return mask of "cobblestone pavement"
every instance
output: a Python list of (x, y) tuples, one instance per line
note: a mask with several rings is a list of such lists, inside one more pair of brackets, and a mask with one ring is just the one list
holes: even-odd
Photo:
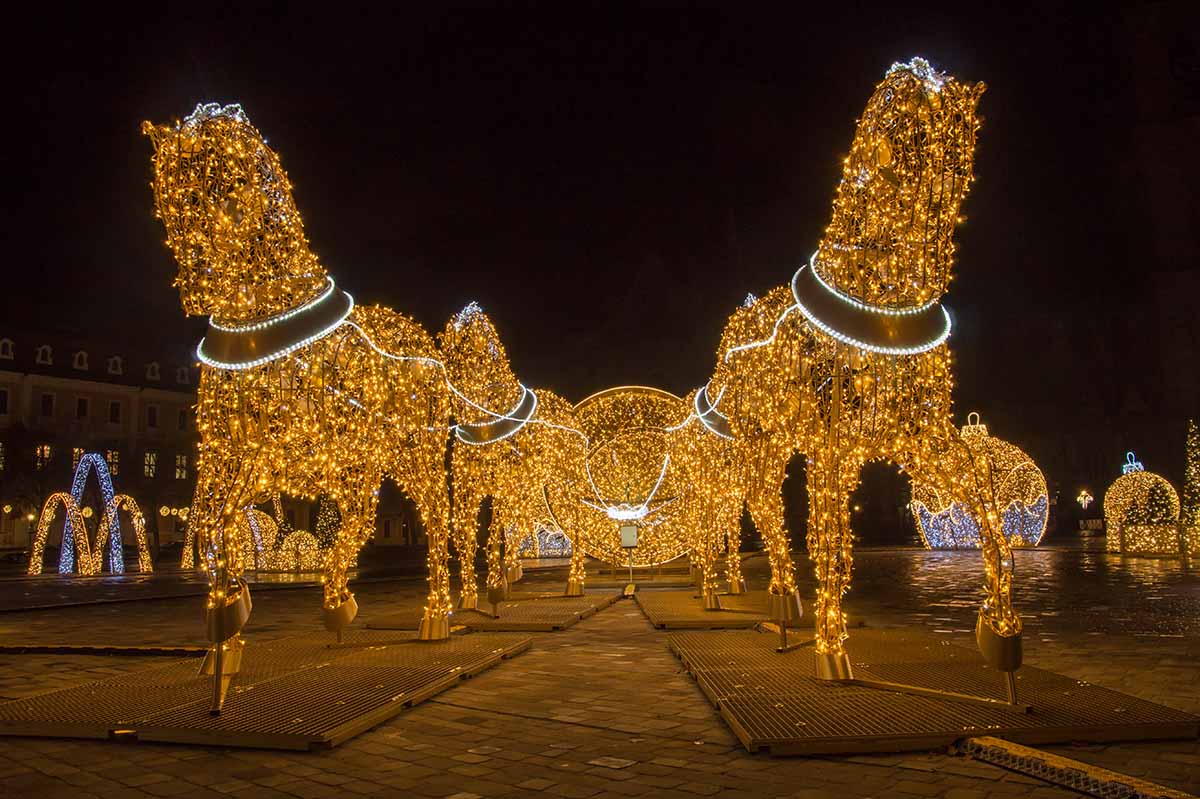
[[(0, 796), (129, 796), (469, 796), (668, 797), (722, 796), (863, 797), (871, 796), (1050, 797), (1076, 794), (980, 763), (938, 753), (851, 757), (775, 758), (745, 752), (665, 646), (666, 633), (652, 629), (632, 602), (620, 602), (564, 632), (537, 634), (531, 650), (326, 753), (294, 753), (103, 742), (0, 739)], [(1169, 562), (1137, 560), (1079, 551), (1018, 552), (1018, 604), (1027, 622), (1027, 662), (1200, 714), (1200, 579)], [(978, 598), (978, 555), (897, 550), (858, 552), (854, 590), (847, 596), (847, 612), (871, 626), (936, 628), (969, 647)], [(0, 643), (200, 644), (201, 602), (193, 597), (0, 614)], [(1200, 742), (1054, 747), (1061, 754), (1185, 790), (1200, 790)], [(13, 698), (140, 668), (156, 658), (55, 655), (0, 655), (0, 698)], [(318, 629), (319, 591), (310, 589), (257, 592), (247, 638), (253, 642)], [(420, 606), (421, 580), (357, 584), (363, 618)], [(545, 589), (563, 580), (563, 571), (529, 572), (522, 589)], [(752, 586), (764, 584), (767, 564), (760, 556), (745, 564)], [(810, 569), (800, 566), (805, 593), (811, 595)]]

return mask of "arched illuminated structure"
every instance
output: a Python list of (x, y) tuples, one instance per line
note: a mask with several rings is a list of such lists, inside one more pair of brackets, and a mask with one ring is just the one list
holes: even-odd
[[(1043, 475), (1031, 458), (1014, 445), (989, 435), (986, 425), (980, 423), (977, 413), (968, 414), (968, 422), (960, 431), (973, 456), (988, 458), (993, 479), (997, 482), (996, 501), (1001, 509), (1002, 531), (1012, 547), (1034, 547), (1040, 542), (1046, 531), (1049, 508), (1048, 492)], [(914, 483), (911, 509), (918, 529), (927, 548), (942, 549), (980, 548), (979, 521), (960, 504), (942, 496), (934, 484)], [(964, 463), (954, 468), (962, 472), (968, 471), (969, 465)]]
[(1133, 453), (1129, 452), (1120, 477), (1115, 480), (1105, 492), (1103, 503), (1106, 531), (1106, 550), (1126, 554), (1147, 554), (1180, 555), (1180, 502), (1174, 487), (1163, 477), (1145, 470)]
[[(99, 453), (86, 453), (80, 458), (74, 473), (70, 493), (59, 492), (49, 496), (43, 505), (33, 543), (28, 574), (41, 574), (45, 548), (50, 526), (56, 517), (56, 509), (61, 504), (65, 512), (58, 566), (59, 574), (95, 575), (101, 573), (107, 550), (107, 563), (110, 574), (124, 573), (123, 539), (119, 518), (120, 509), (127, 511), (134, 528), (134, 539), (138, 548), (139, 570), (143, 573), (153, 572), (153, 566), (144, 531), (144, 518), (136, 502), (129, 496), (115, 494), (107, 462)], [(84, 514), (81, 508), (88, 475), (96, 475), (103, 503), (94, 548), (89, 540)]]

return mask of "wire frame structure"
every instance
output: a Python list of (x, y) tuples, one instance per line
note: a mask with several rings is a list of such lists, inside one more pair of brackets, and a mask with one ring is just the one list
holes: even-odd
[[(389, 476), (416, 502), (429, 534), (429, 593), (419, 637), (436, 640), (449, 634), (448, 544), (452, 537), (462, 572), (461, 607), (476, 607), (478, 589), (473, 565), (480, 503), (493, 498), (486, 586), (493, 603), (519, 575), (518, 542), (545, 519), (572, 540), (568, 593), (583, 593), (585, 553), (620, 564), (651, 565), (687, 555), (699, 571), (705, 605), (714, 606), (718, 555), (736, 553), (736, 523), (748, 508), (771, 556), (771, 613), (785, 623), (801, 613), (780, 489), (792, 454), (806, 455), (809, 498), (808, 549), (819, 585), (814, 605), (817, 676), (851, 679), (841, 599), (850, 586), (854, 558), (848, 501), (866, 461), (888, 460), (977, 521), (984, 593), (976, 634), (989, 662), (1009, 675), (1020, 663), (1021, 620), (1012, 607), (1012, 551), (1004, 529), (1006, 464), (981, 437), (960, 432), (951, 421), (950, 315), (940, 302), (951, 280), (955, 230), (971, 181), (982, 84), (963, 83), (919, 59), (892, 65), (871, 96), (854, 133), (825, 234), (789, 283), (746, 301), (726, 324), (712, 378), (686, 398), (639, 385), (610, 388), (576, 404), (518, 381), (491, 320), (473, 303), (450, 320), (436, 342), (413, 321), (380, 307), (361, 308), (336, 287), (309, 247), (280, 161), (238, 106), (202, 105), (176, 125), (143, 126), (155, 144), (155, 204), (180, 270), (176, 280), (185, 313), (209, 315), (209, 331), (196, 350), (203, 367), (198, 408), (201, 443), (199, 480), (189, 519), (210, 578), (209, 622), (214, 664), (214, 706), (220, 707), (221, 659), (241, 645), (237, 635), (249, 614), (245, 510), (277, 492), (336, 501), (342, 524), (323, 566), (325, 625), (340, 631), (358, 612), (345, 573), (372, 531), (378, 483)], [(638, 526), (639, 544), (631, 553), (620, 546), (620, 526)], [(453, 503), (447, 490), (446, 445), (450, 436)], [(742, 579), (728, 556), (731, 587)]]
[[(373, 531), (378, 488), (384, 476), (393, 479), (417, 505), (428, 534), (429, 592), (419, 635), (428, 639), (447, 638), (450, 601), (447, 556), (449, 498), (444, 464), (449, 418), (449, 394), (432, 337), (413, 320), (382, 307), (356, 307), (350, 294), (338, 290), (310, 247), (281, 162), (238, 105), (205, 104), (179, 123), (142, 126), (154, 144), (154, 204), (179, 268), (175, 282), (186, 314), (209, 316), (208, 332), (196, 351), (202, 365), (197, 410), (200, 444), (196, 492), (190, 511), (189, 533), (196, 536), (210, 587), (208, 605), (214, 662), (219, 666), (249, 615), (249, 593), (242, 576), (246, 566), (237, 533), (244, 509), (279, 492), (312, 498), (324, 494), (337, 504), (343, 522), (324, 565), (324, 617), (328, 628), (341, 630), (358, 611), (347, 586), (347, 570)], [(213, 686), (227, 685), (217, 667)], [(214, 687), (214, 704), (219, 707), (224, 694)]]
[[(492, 601), (508, 595), (509, 584), (520, 577), (519, 544), (550, 513), (545, 495), (549, 487), (574, 494), (586, 445), (570, 404), (550, 391), (529, 389), (514, 376), (495, 326), (479, 306), (473, 302), (449, 320), (439, 338), (455, 420), (451, 471), (453, 488), (453, 537), (461, 571), (460, 609), (478, 607), (477, 579), (474, 569), (479, 512), (484, 499), (492, 498), (492, 518), (488, 533), (486, 590)], [(582, 595), (585, 577), (582, 551), (574, 547), (567, 594)], [(551, 520), (559, 530), (574, 529), (574, 507), (568, 510), (568, 529)]]
[[(990, 435), (986, 425), (981, 423), (977, 413), (972, 412), (960, 432), (972, 454), (989, 460), (991, 478), (997, 482), (994, 492), (1001, 509), (1002, 531), (1012, 548), (1037, 547), (1046, 532), (1049, 510), (1048, 492), (1043, 474), (1031, 458), (1016, 446)], [(914, 482), (911, 510), (925, 546), (931, 549), (978, 549), (981, 545), (979, 522), (962, 505), (941, 496), (934, 485)], [(964, 470), (971, 468), (968, 463), (958, 467)]]
[(1107, 551), (1125, 554), (1180, 555), (1183, 527), (1180, 523), (1181, 507), (1179, 497), (1171, 483), (1160, 475), (1146, 471), (1133, 452), (1128, 452), (1121, 474), (1106, 490), (1103, 502)]
[(979, 617), (979, 638), (1011, 653), (1019, 650), (1021, 623), (1011, 603), (1012, 562), (990, 460), (972, 447), (951, 422), (950, 317), (939, 302), (950, 282), (954, 248), (953, 234), (971, 181), (978, 118), (975, 110), (984, 85), (961, 82), (918, 59), (893, 65), (868, 101), (845, 159), (829, 225), (812, 258), (784, 285), (739, 307), (725, 328), (713, 376), (704, 389), (704, 406), (721, 414), (741, 451), (739, 460), (747, 466), (746, 503), (767, 546), (772, 568), (770, 594), (784, 599), (796, 593), (789, 538), (783, 526), (781, 488), (787, 463), (796, 451), (806, 455), (809, 500), (808, 549), (819, 584), (814, 611), (817, 675), (839, 680), (853, 674), (843, 645), (848, 633), (841, 602), (851, 583), (853, 542), (848, 503), (866, 461), (883, 460), (898, 464), (917, 483), (929, 484), (980, 521), (984, 600)]

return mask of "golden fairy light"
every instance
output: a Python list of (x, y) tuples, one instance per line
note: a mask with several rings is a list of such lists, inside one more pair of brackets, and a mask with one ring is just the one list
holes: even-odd
[(953, 234), (970, 182), (982, 84), (962, 83), (918, 59), (892, 66), (867, 103), (845, 161), (828, 228), (811, 259), (794, 274), (790, 286), (779, 287), (739, 308), (725, 329), (713, 377), (700, 393), (703, 409), (718, 412), (735, 439), (748, 470), (745, 500), (770, 554), (772, 610), (780, 619), (799, 613), (780, 492), (787, 462), (796, 451), (806, 455), (809, 502), (808, 549), (819, 585), (815, 606), (817, 673), (823, 678), (840, 679), (853, 674), (845, 651), (846, 621), (840, 604), (851, 580), (852, 558), (849, 499), (868, 460), (889, 460), (979, 520), (986, 598), (979, 616), (978, 635), (985, 654), (1005, 650), (1008, 663), (1019, 661), (1020, 621), (1011, 604), (1011, 549), (1002, 531), (1002, 512), (987, 451), (971, 447), (951, 422), (951, 356), (945, 344), (951, 319), (939, 302), (949, 286), (954, 250)]
[(429, 592), (419, 635), (426, 639), (446, 638), (451, 607), (446, 559), (449, 503), (444, 460), (450, 398), (432, 337), (413, 320), (381, 307), (355, 307), (352, 297), (338, 289), (309, 247), (283, 166), (239, 107), (207, 104), (177, 124), (142, 126), (154, 143), (154, 189), (156, 209), (179, 267), (176, 282), (186, 314), (209, 316), (209, 328), (196, 353), (203, 365), (196, 409), (200, 436), (198, 474), (188, 530), (197, 537), (210, 584), (208, 604), (216, 708), (222, 703), (229, 668), (240, 659), (240, 631), (250, 613), (243, 549), (237, 543), (237, 528), (245, 509), (279, 492), (308, 497), (327, 495), (340, 509), (342, 525), (323, 565), (325, 626), (338, 632), (354, 618), (358, 608), (347, 586), (347, 570), (373, 530), (378, 487), (385, 476), (392, 478), (417, 505), (428, 534)]
[[(546, 524), (570, 537), (573, 550), (567, 593), (583, 592), (585, 553), (615, 563), (656, 564), (687, 554), (698, 571), (705, 607), (717, 607), (717, 561), (724, 552), (731, 591), (741, 589), (737, 539), (742, 509), (747, 508), (770, 554), (770, 615), (786, 623), (801, 614), (781, 494), (786, 465), (795, 452), (806, 455), (809, 502), (808, 549), (819, 585), (815, 603), (817, 675), (831, 680), (851, 677), (842, 600), (851, 580), (853, 539), (848, 502), (867, 460), (890, 460), (947, 506), (959, 506), (977, 525), (986, 594), (976, 630), (981, 648), (996, 668), (1009, 673), (1019, 665), (1021, 621), (1012, 607), (1012, 552), (1002, 525), (1008, 502), (1045, 486), (1029, 474), (1007, 491), (1013, 453), (955, 428), (951, 420), (950, 316), (940, 302), (951, 280), (953, 233), (971, 181), (981, 84), (962, 83), (918, 59), (892, 66), (867, 103), (844, 163), (830, 223), (811, 258), (787, 284), (746, 302), (727, 322), (711, 380), (684, 399), (653, 388), (619, 386), (572, 404), (518, 381), (491, 320), (473, 303), (449, 321), (437, 342), (411, 320), (382, 308), (358, 308), (333, 283), (310, 250), (282, 166), (238, 106), (201, 106), (180, 124), (145, 128), (156, 144), (154, 195), (180, 270), (177, 281), (186, 313), (210, 315), (208, 334), (198, 349), (203, 368), (199, 399), (200, 473), (190, 518), (210, 577), (210, 626), (216, 675), (226, 654), (240, 657), (238, 633), (250, 610), (243, 574), (249, 554), (246, 510), (277, 492), (333, 499), (343, 522), (324, 564), (326, 625), (341, 630), (357, 609), (346, 583), (346, 571), (372, 530), (378, 482), (390, 475), (416, 503), (429, 533), (429, 594), (421, 637), (445, 637), (451, 604), (447, 566), (448, 524), (460, 562), (463, 608), (477, 607), (474, 549), (481, 501), (493, 500), (486, 587), (493, 604), (519, 575), (518, 542)], [(634, 552), (622, 550), (619, 529), (628, 523), (640, 528)], [(451, 432), (452, 510), (447, 491), (444, 443)]]
[(1180, 555), (1182, 545), (1180, 537), (1183, 527), (1179, 524), (1181, 510), (1179, 498), (1173, 486), (1164, 477), (1147, 471), (1130, 451), (1122, 468), (1122, 475), (1115, 480), (1104, 493), (1103, 507), (1106, 530), (1106, 550), (1123, 554), (1151, 554)]

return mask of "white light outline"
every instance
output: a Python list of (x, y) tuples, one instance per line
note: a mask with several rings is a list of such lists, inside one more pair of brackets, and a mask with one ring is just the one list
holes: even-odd
[(334, 292), (335, 284), (333, 278), (327, 278), (327, 284), (323, 291), (316, 297), (297, 307), (260, 321), (244, 325), (223, 325), (217, 322), (215, 317), (210, 317), (209, 324), (212, 328), (224, 332), (239, 333), (252, 332), (270, 327), (292, 317), (311, 309), (325, 301)]
[[(797, 299), (795, 305), (809, 322), (826, 334), (837, 340), (865, 351), (888, 355), (915, 355), (930, 351), (945, 342), (951, 333), (952, 323), (949, 314), (943, 306), (941, 309), (945, 323), (943, 331), (937, 336), (924, 344), (907, 347), (887, 347), (864, 342), (837, 331), (819, 319)], [(796, 276), (806, 267), (801, 267), (793, 277), (793, 284)]]
[[(887, 316), (908, 316), (922, 313), (938, 303), (939, 299), (935, 298), (920, 306), (908, 308), (896, 308), (870, 305), (843, 293), (834, 287), (825, 282), (820, 273), (815, 267), (815, 259), (818, 253), (814, 252), (810, 257), (808, 265), (818, 283), (836, 298), (860, 310)], [(797, 273), (805, 267), (801, 266)]]
[(202, 363), (215, 368), (234, 371), (242, 371), (258, 367), (277, 359), (288, 355), (325, 337), (344, 324), (348, 322), (348, 318), (355, 306), (353, 297), (347, 292), (343, 292), (349, 301), (348, 306), (343, 316), (320, 331), (302, 340), (286, 346), (276, 351), (248, 362), (236, 363), (230, 363), (216, 360), (207, 356), (203, 353), (203, 346), (206, 339), (202, 338), (196, 349), (196, 356)]

